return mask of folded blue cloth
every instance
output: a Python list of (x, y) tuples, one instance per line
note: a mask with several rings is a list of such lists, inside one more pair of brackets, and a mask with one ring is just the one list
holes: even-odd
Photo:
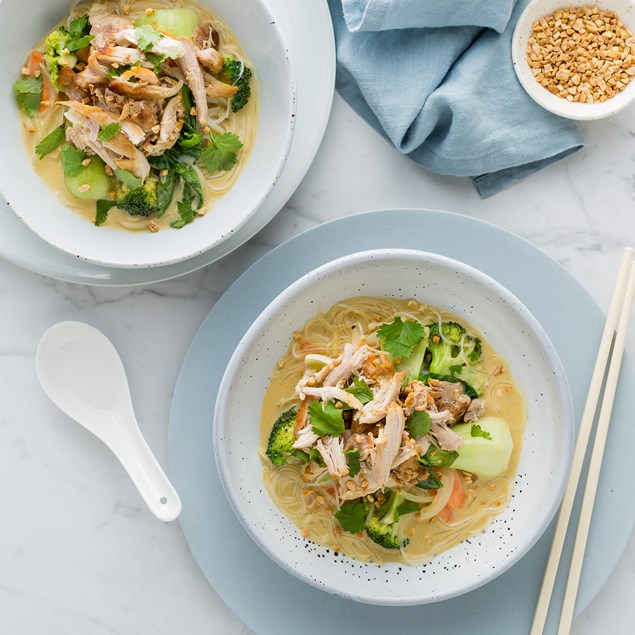
[(584, 141), (575, 123), (551, 114), (535, 103), (525, 92), (516, 77), (511, 60), (511, 39), (516, 21), (527, 0), (328, 0), (334, 25), (337, 50), (337, 91), (372, 126), (391, 141), (397, 149), (430, 171), (450, 175), (471, 177), (481, 196), (487, 197), (582, 148)]

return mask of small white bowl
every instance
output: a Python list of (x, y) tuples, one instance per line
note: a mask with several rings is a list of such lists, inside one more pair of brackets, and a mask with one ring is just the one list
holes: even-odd
[(206, 215), (180, 230), (166, 229), (158, 233), (117, 231), (95, 226), (64, 206), (34, 171), (32, 164), (38, 158), (28, 156), (23, 143), (21, 122), (11, 85), (17, 79), (28, 53), (69, 11), (72, 0), (15, 0), (0, 2), (0, 34), (4, 55), (0, 71), (0, 84), (4, 87), (0, 99), (0, 191), (21, 220), (42, 239), (61, 250), (89, 262), (112, 267), (132, 268), (160, 266), (182, 261), (198, 255), (223, 242), (251, 218), (272, 190), (284, 167), (292, 140), (295, 120), (295, 74), (289, 50), (282, 32), (264, 0), (197, 0), (201, 4), (231, 27), (252, 63), (259, 86), (259, 113), (255, 145), (247, 163), (234, 186)]
[[(547, 335), (525, 306), (505, 288), (483, 273), (467, 265), (442, 256), (414, 250), (387, 249), (361, 252), (332, 261), (300, 278), (271, 302), (242, 338), (227, 367), (219, 389), (214, 416), (214, 445), (221, 482), (238, 518), (254, 540), (277, 564), (303, 581), (329, 592), (361, 602), (388, 605), (402, 605), (430, 603), (465, 593), (493, 579), (518, 561), (532, 546), (548, 526), (560, 502), (569, 469), (574, 430), (571, 400), (563, 367)], [(293, 333), (320, 309), (325, 310), (344, 298), (361, 295), (412, 299), (442, 307), (469, 321), (505, 358), (527, 401), (528, 417), (514, 497), (510, 508), (497, 517), (483, 535), (458, 545), (425, 566), (414, 567), (392, 564), (381, 566), (354, 561), (303, 540), (299, 531), (275, 506), (262, 484), (262, 465), (258, 452), (261, 403), (273, 368), (286, 351)]]
[(519, 18), (512, 39), (512, 59), (516, 74), (523, 87), (532, 99), (549, 111), (562, 117), (577, 120), (595, 120), (613, 115), (630, 105), (635, 99), (635, 80), (631, 81), (624, 90), (608, 100), (591, 104), (571, 102), (550, 92), (536, 81), (527, 60), (527, 46), (533, 25), (537, 20), (550, 14), (559, 9), (598, 5), (600, 9), (614, 11), (627, 28), (635, 35), (635, 4), (630, 0), (533, 0), (526, 7)]

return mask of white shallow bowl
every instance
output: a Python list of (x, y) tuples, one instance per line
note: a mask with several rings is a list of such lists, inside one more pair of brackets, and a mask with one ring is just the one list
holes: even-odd
[(166, 265), (194, 257), (223, 242), (247, 222), (270, 193), (283, 169), (292, 141), (295, 118), (295, 76), (291, 57), (284, 37), (264, 0), (237, 2), (230, 0), (199, 0), (200, 5), (207, 8), (231, 27), (252, 63), (259, 85), (260, 98), (256, 140), (250, 157), (234, 187), (206, 215), (180, 230), (163, 230), (155, 234), (148, 232), (126, 232), (96, 227), (64, 206), (34, 171), (31, 163), (39, 159), (27, 156), (23, 141), (20, 119), (11, 85), (18, 77), (29, 50), (47, 34), (69, 11), (71, 0), (48, 0), (44, 3), (33, 0), (4, 0), (0, 5), (0, 33), (4, 54), (0, 75), (3, 90), (0, 103), (0, 191), (21, 220), (46, 242), (78, 258), (101, 265), (130, 268)]
[[(253, 540), (279, 565), (298, 578), (321, 589), (361, 602), (390, 605), (424, 604), (456, 596), (484, 584), (509, 568), (529, 550), (548, 526), (560, 502), (569, 469), (574, 430), (571, 400), (563, 367), (544, 330), (519, 300), (493, 279), (469, 266), (442, 256), (411, 250), (390, 249), (361, 252), (333, 261), (305, 275), (275, 298), (244, 335), (229, 363), (220, 386), (214, 416), (214, 445), (221, 481), (233, 509)], [(496, 518), (485, 534), (455, 547), (427, 565), (417, 567), (366, 564), (328, 554), (328, 550), (302, 539), (298, 529), (276, 508), (263, 487), (261, 461), (258, 453), (260, 408), (275, 362), (286, 352), (292, 334), (320, 309), (326, 310), (340, 300), (357, 295), (413, 298), (451, 311), (470, 322), (505, 358), (527, 401), (528, 419), (516, 488), (510, 508)]]
[(531, 98), (544, 108), (557, 115), (574, 120), (592, 120), (608, 117), (622, 110), (635, 101), (635, 80), (631, 81), (624, 90), (606, 101), (592, 104), (570, 102), (551, 93), (534, 79), (531, 68), (527, 62), (526, 49), (533, 25), (540, 18), (551, 14), (558, 9), (597, 5), (600, 9), (614, 11), (628, 29), (635, 34), (635, 4), (630, 0), (533, 0), (526, 7), (519, 18), (512, 38), (512, 56), (514, 68), (519, 81)]

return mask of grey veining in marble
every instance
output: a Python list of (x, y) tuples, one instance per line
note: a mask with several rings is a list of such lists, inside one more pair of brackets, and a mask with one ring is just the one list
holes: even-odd
[[(635, 109), (585, 126), (589, 147), (571, 158), (486, 201), (480, 200), (469, 181), (429, 174), (396, 153), (337, 97), (323, 145), (305, 180), (280, 214), (247, 244), (223, 260), (184, 278), (145, 287), (109, 289), (66, 284), (27, 272), (0, 260), (0, 378), (0, 493), (3, 509), (0, 537), (0, 633), (15, 635), (57, 634), (76, 635), (172, 633), (237, 635), (250, 632), (222, 603), (198, 570), (177, 524), (165, 525), (153, 519), (116, 460), (98, 441), (55, 409), (37, 385), (33, 357), (40, 334), (59, 320), (83, 320), (106, 332), (120, 352), (126, 366), (140, 426), (161, 464), (166, 467), (168, 414), (178, 370), (194, 333), (214, 303), (237, 276), (271, 248), (312, 226), (359, 210), (392, 207), (427, 207), (459, 212), (499, 225), (525, 238), (563, 264), (606, 310), (623, 246), (635, 244)], [(630, 634), (635, 620), (635, 542), (632, 538), (619, 564), (601, 593), (574, 624), (573, 635), (592, 635), (607, 630), (618, 635)]]

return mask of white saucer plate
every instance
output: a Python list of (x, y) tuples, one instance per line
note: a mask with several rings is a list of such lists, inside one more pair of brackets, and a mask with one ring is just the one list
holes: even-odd
[(294, 137), (286, 166), (278, 182), (266, 201), (242, 228), (225, 241), (208, 251), (182, 262), (145, 269), (121, 269), (92, 264), (66, 254), (45, 243), (23, 225), (1, 196), (0, 203), (5, 209), (0, 212), (0, 256), (30, 271), (69, 282), (106, 286), (123, 286), (148, 284), (181, 276), (201, 268), (225, 256), (242, 245), (265, 226), (287, 202), (309, 169), (321, 142), (331, 109), (335, 77), (335, 45), (330, 13), (326, 0), (307, 0), (291, 3), (281, 0), (268, 0), (271, 10), (286, 36), (296, 68), (297, 80), (297, 119)]

